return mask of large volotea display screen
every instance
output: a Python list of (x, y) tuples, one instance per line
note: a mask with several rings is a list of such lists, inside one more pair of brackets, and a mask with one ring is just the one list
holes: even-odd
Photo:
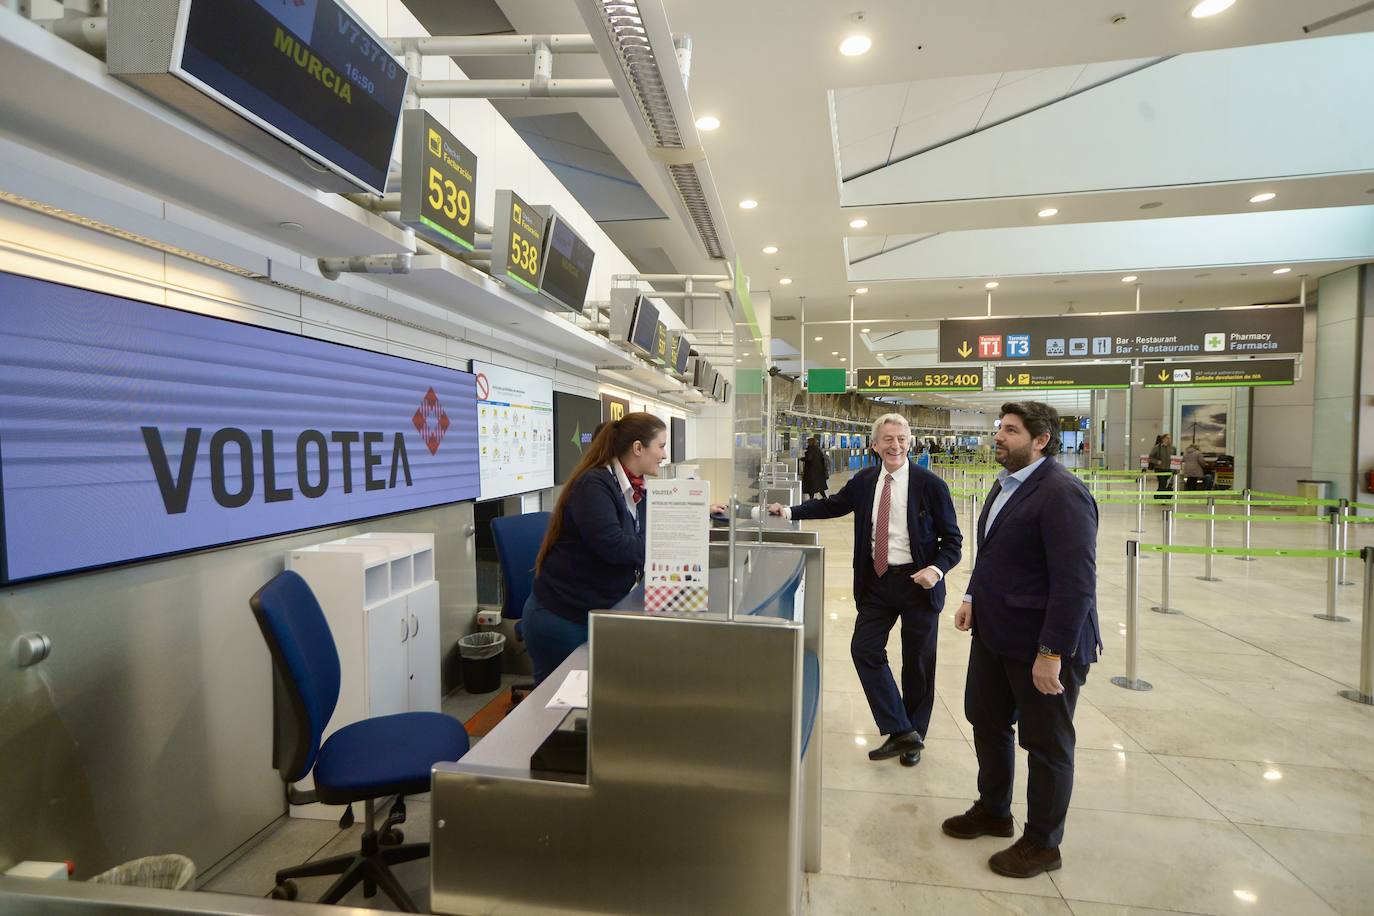
[(468, 373), (296, 335), (0, 272), (0, 579), (11, 583), (476, 498), (479, 490), (475, 379)]
[(405, 68), (391, 56), (384, 41), (338, 0), (182, 0), (171, 72), (326, 166), (379, 194), (384, 192), (408, 78)]

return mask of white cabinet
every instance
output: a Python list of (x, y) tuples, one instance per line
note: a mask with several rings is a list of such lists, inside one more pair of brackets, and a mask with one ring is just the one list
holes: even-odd
[[(332, 632), (340, 660), (340, 692), (335, 711), (324, 732), (325, 738), (347, 724), (370, 717), (413, 711), (440, 711), (439, 588), (435, 573), (433, 534), (371, 533), (289, 551), (285, 565), (302, 576), (317, 597)], [(292, 816), (335, 819), (342, 815), (341, 806), (291, 806)], [(305, 791), (313, 785), (308, 778), (297, 786)]]

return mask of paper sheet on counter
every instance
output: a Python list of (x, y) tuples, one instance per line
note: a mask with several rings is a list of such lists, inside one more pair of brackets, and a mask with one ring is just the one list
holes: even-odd
[(588, 701), (588, 670), (571, 670), (550, 700), (546, 703), (546, 708), (570, 709), (575, 708), (587, 709)]

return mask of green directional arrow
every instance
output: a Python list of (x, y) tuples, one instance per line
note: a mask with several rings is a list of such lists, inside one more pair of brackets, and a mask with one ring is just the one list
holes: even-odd
[(575, 426), (574, 434), (571, 438), (572, 444), (577, 447), (580, 454), (582, 451), (580, 436), (580, 420)]

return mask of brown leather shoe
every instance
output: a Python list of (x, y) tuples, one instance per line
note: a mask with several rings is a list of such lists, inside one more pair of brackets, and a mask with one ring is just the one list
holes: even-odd
[(943, 832), (949, 836), (961, 839), (972, 839), (986, 835), (1002, 837), (1010, 837), (1014, 835), (1014, 825), (1012, 817), (996, 817), (988, 814), (979, 801), (975, 802), (971, 808), (963, 814), (946, 819), (942, 825)]
[(1013, 878), (1028, 878), (1047, 872), (1059, 869), (1063, 864), (1058, 848), (1047, 848), (1034, 843), (1024, 835), (1011, 846), (992, 855), (989, 860), (989, 865), (994, 872), (1000, 875)]

